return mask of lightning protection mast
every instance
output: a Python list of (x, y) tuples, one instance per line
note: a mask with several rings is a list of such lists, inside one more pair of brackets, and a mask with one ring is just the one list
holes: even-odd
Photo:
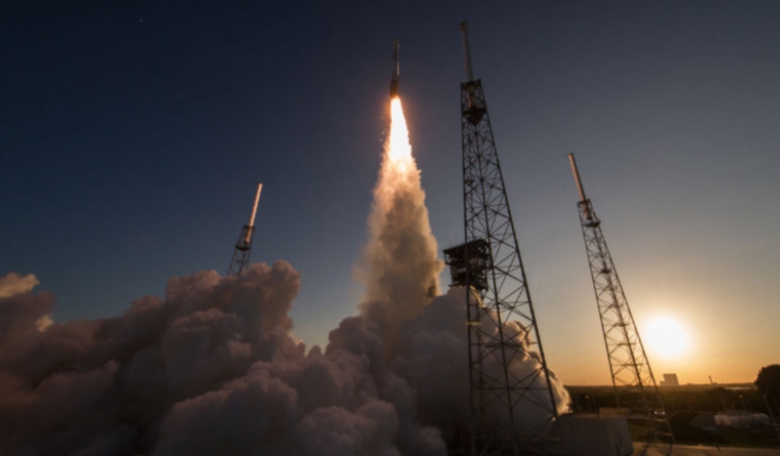
[[(450, 267), (454, 285), (466, 286), (467, 291), (467, 327), (468, 331), (471, 417), (471, 455), (546, 454), (557, 440), (552, 436), (557, 418), (557, 411), (544, 353), (522, 262), (481, 81), (474, 79), (471, 64), (467, 25), (464, 21), (461, 25), (465, 57), (466, 82), (461, 84), (462, 141), (465, 244), (445, 250), (445, 258)], [(528, 362), (529, 357), (539, 362)]]
[(235, 246), (234, 252), (228, 270), (227, 275), (238, 275), (249, 265), (253, 240), (255, 218), (262, 188), (262, 183), (259, 183), (257, 189), (253, 207), (248, 225), (244, 225), (238, 240)]
[(629, 417), (632, 421), (640, 420), (647, 430), (648, 443), (658, 439), (672, 444), (673, 437), (660, 394), (636, 325), (601, 228), (601, 222), (594, 210), (592, 202), (586, 197), (573, 153), (569, 155), (570, 163), (579, 194), (580, 200), (577, 204), (598, 310), (618, 408), (628, 409)]

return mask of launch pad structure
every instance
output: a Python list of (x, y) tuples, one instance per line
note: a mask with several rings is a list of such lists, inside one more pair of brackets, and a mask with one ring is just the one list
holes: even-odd
[(601, 220), (597, 217), (591, 200), (586, 197), (574, 156), (569, 153), (569, 159), (580, 199), (577, 203), (584, 241), (598, 309), (616, 400), (617, 408), (629, 409), (629, 418), (639, 418), (647, 429), (649, 440), (658, 440), (671, 444), (674, 440), (670, 424), (645, 350), (611, 255), (601, 228)]
[[(465, 243), (444, 251), (446, 263), (451, 267), (452, 284), (466, 287), (470, 395), (471, 417), (471, 455), (546, 454), (559, 443), (554, 431), (557, 424), (557, 408), (517, 240), (481, 81), (473, 76), (467, 27), (465, 21), (461, 25), (465, 57), (466, 82), (461, 84), (462, 144)], [(538, 368), (520, 373), (513, 365), (530, 356), (531, 351), (537, 352)]]
[(250, 218), (249, 223), (243, 226), (241, 233), (237, 242), (227, 271), (227, 275), (239, 275), (243, 270), (247, 268), (250, 263), (251, 253), (254, 235), (254, 228), (257, 209), (262, 189), (263, 184), (259, 183), (257, 189), (253, 207)]

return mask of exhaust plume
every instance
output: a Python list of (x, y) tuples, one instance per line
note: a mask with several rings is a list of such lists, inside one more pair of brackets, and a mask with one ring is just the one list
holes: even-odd
[(391, 101), (391, 118), (390, 131), (387, 139), (368, 223), (368, 239), (357, 273), (358, 280), (365, 285), (365, 295), (361, 308), (363, 315), (377, 325), (389, 351), (393, 351), (396, 335), (400, 324), (417, 316), (438, 290), (437, 277), (444, 264), (437, 258), (437, 243), (431, 232), (425, 200), (425, 193), (421, 185), (420, 172), (412, 155), (408, 129), (400, 98), (395, 96)]

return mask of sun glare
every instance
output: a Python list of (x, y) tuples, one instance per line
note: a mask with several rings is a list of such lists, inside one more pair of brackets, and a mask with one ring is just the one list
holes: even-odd
[(683, 326), (675, 319), (668, 317), (660, 317), (651, 321), (646, 325), (644, 333), (642, 337), (649, 351), (656, 355), (666, 359), (671, 359), (678, 358), (686, 354), (689, 349), (689, 340), (687, 332)]

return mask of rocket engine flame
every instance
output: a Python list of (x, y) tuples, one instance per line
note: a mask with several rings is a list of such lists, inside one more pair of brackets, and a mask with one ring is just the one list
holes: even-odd
[(401, 174), (405, 174), (412, 170), (416, 170), (416, 163), (411, 153), (411, 147), (409, 137), (409, 133), (400, 97), (393, 97), (391, 100), (391, 126), (386, 149), (386, 159), (390, 161), (389, 165), (397, 172)]

